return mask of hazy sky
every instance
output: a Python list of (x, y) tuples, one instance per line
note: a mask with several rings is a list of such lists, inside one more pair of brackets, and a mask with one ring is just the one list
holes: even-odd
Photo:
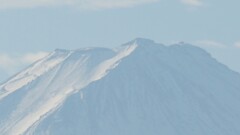
[(239, 15), (240, 11), (240, 0), (0, 0), (0, 82), (17, 72), (22, 68), (57, 48), (73, 49), (90, 46), (97, 46), (114, 47), (138, 37), (150, 38), (160, 43), (169, 44), (180, 41), (184, 41), (204, 48), (220, 61), (236, 71), (240, 71), (240, 19)]

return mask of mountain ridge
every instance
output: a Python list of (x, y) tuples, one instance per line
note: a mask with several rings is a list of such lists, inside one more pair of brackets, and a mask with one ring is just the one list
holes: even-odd
[[(28, 135), (50, 135), (93, 134), (97, 135), (126, 134), (152, 134), (180, 135), (191, 134), (200, 135), (204, 133), (207, 135), (236, 135), (240, 132), (237, 128), (237, 124), (240, 119), (237, 114), (240, 110), (235, 108), (240, 101), (240, 75), (236, 74), (225, 66), (219, 63), (206, 52), (201, 49), (187, 44), (183, 44), (170, 46), (164, 46), (151, 40), (141, 39), (136, 39), (116, 49), (95, 48), (79, 49), (75, 51), (71, 50), (56, 50), (48, 56), (33, 65), (11, 79), (6, 83), (0, 86), (0, 109), (5, 111), (0, 111), (0, 133), (8, 135), (24, 134)], [(215, 122), (216, 120), (221, 128), (217, 127)], [(188, 123), (197, 123), (191, 125)]]

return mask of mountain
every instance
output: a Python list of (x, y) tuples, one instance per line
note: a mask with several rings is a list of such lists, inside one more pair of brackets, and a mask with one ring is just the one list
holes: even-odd
[(205, 51), (197, 47), (185, 43), (181, 43), (169, 46), (156, 43), (151, 40), (138, 38), (114, 49), (102, 48), (88, 48), (76, 50), (63, 50), (57, 49), (48, 56), (30, 66), (0, 86), (0, 134), (3, 135), (240, 135), (240, 111), (239, 107), (240, 101), (240, 75), (214, 59)]

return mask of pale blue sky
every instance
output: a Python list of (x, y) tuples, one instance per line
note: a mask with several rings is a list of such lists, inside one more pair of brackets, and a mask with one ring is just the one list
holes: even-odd
[(240, 10), (239, 6), (240, 0), (154, 0), (59, 0), (24, 0), (20, 1), (16, 0), (0, 0), (0, 82), (18, 71), (36, 59), (45, 55), (45, 52), (50, 52), (56, 48), (73, 49), (90, 46), (97, 46), (114, 47), (138, 37), (150, 38), (160, 43), (169, 44), (180, 41), (188, 42), (204, 48), (220, 61), (236, 71), (240, 71), (240, 62), (238, 62), (240, 58), (240, 20), (239, 16)]

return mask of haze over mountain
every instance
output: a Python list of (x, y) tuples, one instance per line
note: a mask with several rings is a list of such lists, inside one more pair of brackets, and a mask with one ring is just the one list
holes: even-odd
[(112, 135), (240, 135), (240, 111), (239, 107), (240, 101), (240, 75), (214, 59), (208, 53), (201, 49), (185, 43), (181, 43), (174, 45), (166, 46), (147, 39), (138, 38), (114, 49), (102, 48), (87, 48), (76, 50), (63, 50), (57, 49), (48, 56), (34, 64), (10, 79), (5, 83), (0, 86), (0, 134), (5, 135)]

